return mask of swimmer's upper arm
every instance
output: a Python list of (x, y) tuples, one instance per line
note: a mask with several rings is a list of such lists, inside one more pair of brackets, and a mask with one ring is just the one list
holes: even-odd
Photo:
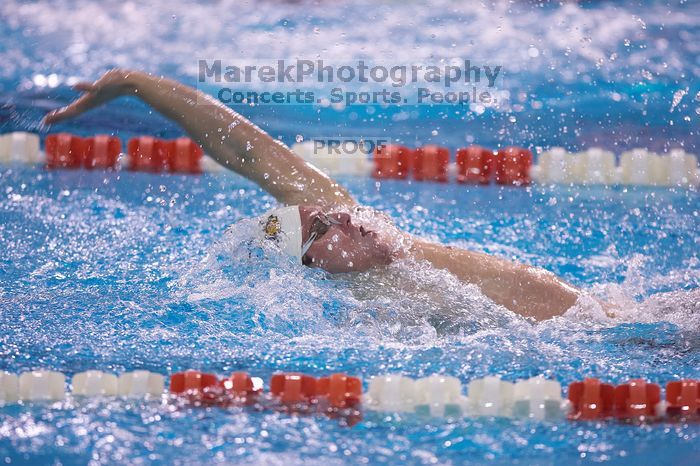
[[(221, 148), (206, 146), (211, 153), (224, 152), (217, 160), (224, 165), (253, 180), (272, 195), (279, 201), (288, 205), (298, 204), (335, 205), (355, 205), (355, 201), (345, 188), (317, 168), (300, 157), (279, 141), (275, 140), (247, 120), (238, 127), (245, 125), (238, 134), (230, 134), (228, 142), (224, 142)], [(241, 154), (241, 140), (245, 140), (246, 152)], [(239, 122), (244, 118), (239, 116)]]
[(412, 248), (413, 257), (429, 261), (433, 266), (450, 271), (462, 281), (478, 285), (483, 293), (495, 302), (526, 317), (533, 317), (538, 320), (547, 319), (562, 314), (576, 302), (580, 294), (579, 290), (560, 279), (549, 271), (485, 254), (446, 246), (415, 239)]
[(218, 163), (254, 181), (281, 202), (287, 204), (354, 205), (355, 201), (345, 188), (294, 153), (280, 141), (274, 140), (271, 136), (241, 115), (206, 94), (172, 80), (153, 77), (143, 73), (136, 73), (134, 77), (139, 96), (161, 113), (180, 124)]

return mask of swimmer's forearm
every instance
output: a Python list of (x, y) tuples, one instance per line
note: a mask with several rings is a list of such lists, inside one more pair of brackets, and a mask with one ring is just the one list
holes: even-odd
[(252, 124), (242, 116), (217, 102), (207, 95), (173, 80), (161, 77), (156, 77), (140, 72), (128, 73), (127, 78), (133, 85), (133, 94), (148, 104), (160, 113), (177, 123), (216, 160), (224, 166), (256, 181), (257, 175), (256, 165), (260, 163), (259, 158), (255, 157), (258, 152), (255, 147), (246, 149), (246, 141), (257, 142), (263, 139), (258, 145), (270, 144), (269, 137), (260, 130), (255, 131)]
[(275, 140), (247, 119), (208, 95), (170, 79), (151, 76), (145, 73), (135, 72), (128, 76), (134, 87), (133, 93), (162, 114), (176, 122), (213, 157), (222, 165), (241, 174), (257, 183), (280, 201), (287, 204), (320, 204), (327, 205), (338, 204), (351, 205), (356, 203), (343, 187), (295, 154), (280, 142)]
[(575, 304), (580, 294), (578, 290), (560, 279), (550, 272), (538, 268), (515, 263), (489, 255), (417, 240), (412, 248), (415, 258), (427, 260), (438, 268), (447, 269), (463, 281), (478, 285), (484, 294), (498, 304), (524, 316), (542, 320), (562, 314)]

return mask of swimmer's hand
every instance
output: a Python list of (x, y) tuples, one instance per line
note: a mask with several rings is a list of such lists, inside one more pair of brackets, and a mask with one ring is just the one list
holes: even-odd
[(135, 85), (131, 78), (139, 72), (118, 69), (114, 69), (109, 71), (93, 83), (87, 82), (81, 82), (73, 86), (75, 90), (84, 92), (81, 96), (66, 106), (55, 110), (45, 116), (43, 122), (46, 124), (51, 124), (59, 122), (63, 120), (75, 117), (91, 109), (124, 95), (134, 95), (137, 91)]

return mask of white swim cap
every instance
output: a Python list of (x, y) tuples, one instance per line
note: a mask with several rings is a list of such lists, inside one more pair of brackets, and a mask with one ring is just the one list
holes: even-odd
[(295, 258), (301, 263), (302, 253), (302, 234), (301, 217), (298, 205), (284, 207), (271, 210), (260, 217), (260, 236), (262, 240), (275, 241), (282, 251)]

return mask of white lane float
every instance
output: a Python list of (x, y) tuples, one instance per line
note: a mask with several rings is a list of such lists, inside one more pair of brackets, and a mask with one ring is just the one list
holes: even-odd
[(615, 161), (615, 156), (612, 152), (604, 150), (600, 148), (591, 148), (587, 150), (574, 155), (573, 160), (574, 169), (573, 178), (573, 183), (592, 185), (610, 185), (618, 183), (618, 176)]
[(22, 373), (19, 377), (19, 399), (23, 401), (58, 401), (65, 399), (65, 377), (62, 373), (54, 371), (43, 371), (40, 370)]
[(331, 145), (324, 141), (306, 141), (293, 144), (291, 150), (319, 169), (331, 176), (343, 175), (360, 176), (370, 176), (372, 169), (372, 165), (368, 158), (368, 153), (362, 141), (341, 141), (336, 145)]
[(573, 158), (564, 148), (558, 147), (554, 147), (540, 154), (538, 161), (537, 178), (541, 183), (552, 184), (567, 184), (574, 182), (574, 172), (575, 166)]
[(514, 391), (514, 384), (509, 382), (503, 381), (497, 376), (489, 376), (471, 381), (468, 385), (468, 399), (467, 403), (468, 415), (481, 416), (511, 416), (512, 412)]
[(591, 148), (576, 154), (572, 154), (559, 147), (555, 147), (543, 152), (539, 157), (538, 165), (531, 167), (531, 176), (540, 183), (547, 184), (621, 185), (666, 186), (695, 186), (700, 184), (700, 175), (697, 164), (697, 157), (680, 149), (672, 149), (668, 155), (660, 155), (646, 149), (638, 148), (622, 153), (618, 166), (616, 165), (615, 156), (612, 152), (599, 148)]
[(0, 164), (20, 163), (31, 164), (39, 164), (44, 162), (43, 155), (40, 150), (39, 136), (37, 134), (25, 132), (14, 132), (0, 135)]
[(390, 412), (414, 412), (416, 404), (416, 389), (415, 382), (412, 378), (396, 374), (372, 377), (369, 382), (368, 390), (363, 396), (363, 406), (370, 410)]
[(660, 184), (664, 186), (697, 186), (699, 183), (697, 159), (695, 155), (686, 153), (683, 149), (672, 149), (667, 156), (662, 156), (661, 172), (659, 178)]
[(462, 393), (462, 387), (460, 381), (454, 377), (439, 375), (432, 375), (428, 377), (419, 379), (415, 383), (415, 413), (434, 416), (457, 417), (464, 415), (467, 399)]
[(75, 374), (72, 379), (72, 394), (82, 396), (117, 396), (117, 382), (118, 380), (116, 375), (96, 370), (91, 370)]
[(698, 174), (697, 159), (695, 155), (686, 153), (683, 149), (673, 149), (666, 155), (660, 155), (647, 150), (638, 148), (622, 153), (620, 160), (621, 181), (623, 184), (638, 185), (665, 186), (695, 186), (699, 184)]
[(124, 373), (119, 376), (118, 383), (118, 387), (117, 391), (120, 396), (133, 397), (140, 397), (148, 395), (157, 396), (162, 395), (164, 391), (165, 379), (163, 375), (144, 370), (138, 370), (136, 371)]
[(17, 375), (8, 372), (0, 371), (0, 406), (16, 403), (19, 398), (19, 381)]
[(657, 184), (657, 175), (662, 164), (658, 155), (643, 148), (637, 148), (629, 151), (623, 152), (620, 158), (621, 183), (627, 185), (652, 185)]
[(512, 416), (517, 417), (523, 417), (540, 420), (558, 420), (564, 418), (570, 409), (570, 403), (561, 396), (561, 386), (558, 382), (551, 380), (547, 380), (540, 376), (516, 382), (514, 387)]

